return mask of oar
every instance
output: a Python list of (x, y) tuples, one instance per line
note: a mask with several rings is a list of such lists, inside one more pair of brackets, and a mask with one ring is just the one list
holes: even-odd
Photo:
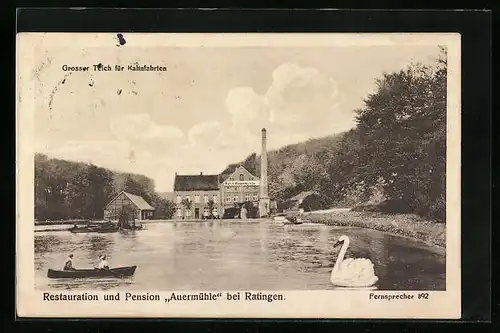
[(120, 278), (123, 277), (119, 274), (112, 271), (112, 270), (108, 268), (104, 268), (101, 270), (105, 270), (111, 273), (114, 277)]

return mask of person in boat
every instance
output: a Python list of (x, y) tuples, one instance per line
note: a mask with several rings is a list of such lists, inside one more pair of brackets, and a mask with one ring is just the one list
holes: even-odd
[(65, 264), (63, 270), (67, 271), (71, 270), (75, 270), (75, 267), (74, 269), (72, 261), (73, 257), (73, 254), (70, 254), (68, 257), (68, 259)]
[(106, 260), (106, 256), (104, 255), (102, 255), (98, 258), (100, 258), (100, 261), (96, 268), (97, 269), (109, 269), (109, 266)]

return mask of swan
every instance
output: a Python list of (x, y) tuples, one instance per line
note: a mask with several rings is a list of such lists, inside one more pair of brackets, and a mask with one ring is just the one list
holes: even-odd
[(344, 235), (339, 238), (339, 240), (333, 245), (335, 247), (343, 243), (342, 247), (331, 273), (331, 282), (335, 285), (341, 287), (353, 287), (357, 288), (362, 287), (371, 287), (378, 281), (378, 277), (375, 275), (374, 268), (374, 264), (369, 259), (363, 258), (355, 258), (357, 259), (350, 258), (343, 260), (350, 243), (349, 237)]

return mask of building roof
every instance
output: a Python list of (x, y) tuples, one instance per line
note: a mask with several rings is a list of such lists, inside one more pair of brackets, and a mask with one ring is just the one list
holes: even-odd
[(289, 199), (287, 200), (292, 201), (297, 201), (302, 200), (309, 196), (315, 194), (313, 195), (318, 195), (318, 193), (314, 191), (304, 191)]
[(142, 197), (123, 191), (120, 191), (114, 198), (109, 201), (105, 208), (110, 205), (113, 201), (115, 201), (118, 196), (123, 193), (124, 194), (130, 199), (135, 206), (141, 210), (155, 210), (155, 208), (148, 204)]
[(139, 209), (144, 210), (154, 210), (154, 208), (145, 201), (142, 197), (123, 191), (123, 192)]
[(199, 191), (218, 190), (219, 186), (218, 175), (205, 175), (201, 174), (197, 175), (177, 175), (176, 173), (174, 184), (174, 191)]
[(241, 165), (239, 165), (230, 173), (221, 174), (220, 177), (220, 182), (222, 183), (232, 176), (243, 171), (254, 178), (254, 180), (259, 180), (261, 179), (250, 172), (244, 167)]

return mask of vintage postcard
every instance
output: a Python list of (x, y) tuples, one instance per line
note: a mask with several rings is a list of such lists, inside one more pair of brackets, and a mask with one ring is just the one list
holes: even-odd
[(460, 65), (460, 34), (405, 33), (401, 34), (284, 33), (268, 34), (80, 33), (20, 33), (17, 37), (17, 240), (17, 315), (23, 317), (119, 317), (304, 318), (402, 318), (456, 319), (461, 317), (460, 170)]

